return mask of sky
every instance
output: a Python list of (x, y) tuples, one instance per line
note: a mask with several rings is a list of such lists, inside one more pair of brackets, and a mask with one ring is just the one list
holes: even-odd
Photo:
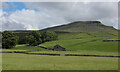
[(2, 2), (2, 7), (0, 7), (0, 23), (2, 23), (2, 30), (38, 30), (43, 29), (48, 27), (59, 26), (57, 25), (67, 24), (76, 21), (100, 21), (105, 25), (109, 26), (113, 26), (114, 28), (118, 29), (118, 6), (117, 2)]

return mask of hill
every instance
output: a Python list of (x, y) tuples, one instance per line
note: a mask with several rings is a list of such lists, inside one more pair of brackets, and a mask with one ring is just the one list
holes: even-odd
[[(70, 24), (64, 24), (59, 26), (49, 27), (41, 30), (39, 31), (47, 30), (58, 31), (62, 32), (60, 31), (65, 32), (110, 32), (117, 31), (117, 29), (116, 29), (111, 26), (107, 26), (103, 24), (99, 21), (75, 21), (77, 22), (68, 23)], [(28, 32), (31, 30), (15, 30), (12, 32)]]
[(47, 28), (42, 30), (46, 30), (59, 31), (72, 32), (107, 32), (108, 34), (108, 32), (112, 33), (118, 30), (116, 30), (116, 29), (110, 26), (106, 26), (104, 25), (99, 21), (76, 21), (78, 22), (73, 22), (71, 23), (58, 26)]
[[(103, 24), (99, 21), (78, 21), (74, 22), (68, 24), (64, 24), (59, 26), (49, 27), (38, 31), (43, 31), (47, 30), (56, 31), (58, 33), (72, 33), (70, 32), (74, 33), (72, 32), (77, 33), (75, 32), (80, 33), (110, 33), (116, 35), (118, 35), (118, 30), (114, 28), (111, 26), (107, 26)], [(15, 30), (12, 32), (17, 33), (27, 33), (31, 30)]]
[[(91, 37), (100, 36), (109, 36), (113, 35), (111, 36), (117, 36), (112, 38), (117, 38), (118, 36), (118, 30), (110, 26), (106, 26), (104, 25), (99, 21), (76, 21), (78, 22), (73, 22), (71, 23), (58, 26), (46, 28), (47, 29), (38, 30), (40, 31), (51, 30), (56, 32), (59, 36), (58, 35), (59, 39), (67, 39), (65, 38), (70, 39), (79, 38), (83, 37), (81, 38), (85, 37), (89, 37), (93, 36)], [(24, 35), (25, 37), (26, 33), (27, 35), (30, 30), (14, 30), (13, 33), (18, 36), (19, 36), (21, 40), (20, 42), (24, 43), (22, 42), (24, 39)]]

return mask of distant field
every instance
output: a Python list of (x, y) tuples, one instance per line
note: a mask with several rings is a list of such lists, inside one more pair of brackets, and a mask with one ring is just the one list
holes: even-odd
[(67, 49), (65, 50), (72, 51), (92, 51), (107, 52), (118, 52), (118, 42), (105, 42), (101, 41), (105, 38), (104, 37), (101, 37), (97, 38), (91, 38), (77, 39), (62, 40), (48, 42), (41, 44), (40, 45), (40, 46), (44, 46), (49, 48), (53, 48), (53, 45), (54, 47), (57, 43), (58, 44), (64, 47), (65, 48)]
[(28, 46), (25, 44), (21, 45), (17, 45), (17, 46), (11, 49), (4, 49), (1, 51), (20, 51), (35, 50), (41, 50), (43, 51), (33, 52), (34, 53), (56, 53), (64, 55), (65, 54), (81, 54), (96, 55), (112, 55), (117, 56), (118, 54), (118, 42), (105, 42), (101, 41), (105, 38), (103, 37), (96, 37), (98, 38), (94, 37), (96, 38), (90, 38), (76, 39), (62, 40), (47, 42), (39, 45), (42, 46), (49, 48), (52, 48), (57, 44), (61, 45), (62, 47), (66, 48), (67, 51), (48, 51), (42, 48), (36, 46), (30, 47), (32, 46)]
[(114, 38), (118, 38), (118, 35), (117, 34), (105, 33), (100, 33), (94, 32), (96, 33), (91, 32), (87, 33), (88, 32), (81, 32), (83, 33), (77, 32), (75, 33), (61, 33), (59, 34), (58, 32), (58, 38), (59, 40), (64, 39), (62, 40), (67, 39), (74, 39), (85, 38), (98, 37), (103, 37), (108, 38), (106, 37)]
[(95, 32), (97, 33), (90, 33), (91, 35), (96, 36), (106, 36), (107, 37), (108, 36), (113, 37), (111, 36), (116, 36), (116, 34), (108, 33), (99, 33)]
[(83, 38), (87, 38), (85, 37), (89, 38), (87, 37), (94, 37), (85, 33), (65, 33), (63, 34), (59, 34), (58, 38), (59, 40), (64, 39), (62, 40), (66, 39), (70, 39)]
[(2, 69), (5, 70), (117, 70), (118, 68), (118, 58), (112, 58), (106, 57), (108, 58), (102, 57), (73, 57), (69, 56), (71, 57), (59, 56), (49, 56), (33, 55), (19, 54), (15, 54), (13, 53), (11, 54), (3, 54), (3, 56), (2, 61), (3, 59), (2, 65)]
[(20, 45), (16, 45), (14, 48), (10, 49), (3, 49), (3, 51), (12, 50), (22, 50), (20, 51), (25, 50), (42, 50), (44, 49), (36, 46), (27, 46), (27, 44), (22, 44)]

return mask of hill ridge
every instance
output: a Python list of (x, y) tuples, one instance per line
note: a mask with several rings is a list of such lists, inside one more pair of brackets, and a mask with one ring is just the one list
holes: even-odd
[[(42, 31), (45, 30), (60, 31), (64, 31), (71, 32), (95, 32), (95, 31), (99, 32), (103, 31), (102, 32), (106, 31), (104, 32), (109, 31), (118, 30), (116, 29), (115, 28), (111, 26), (107, 26), (103, 24), (99, 21), (74, 21), (76, 22), (72, 22), (67, 24), (51, 27), (47, 27), (49, 28), (42, 29)], [(41, 30), (40, 29), (40, 31), (41, 31)]]
[[(64, 24), (52, 27), (49, 27), (38, 31), (43, 31), (47, 30), (58, 31), (71, 32), (106, 32), (111, 31), (109, 32), (113, 31), (111, 32), (116, 31), (118, 30), (116, 29), (115, 28), (111, 26), (107, 26), (103, 24), (99, 21), (76, 21), (66, 24)], [(28, 32), (32, 30), (30, 30), (11, 30), (14, 32)]]

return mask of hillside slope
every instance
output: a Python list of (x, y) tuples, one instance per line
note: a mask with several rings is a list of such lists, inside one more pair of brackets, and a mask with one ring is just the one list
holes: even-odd
[(44, 29), (42, 30), (46, 30), (59, 31), (72, 32), (100, 32), (111, 33), (116, 32), (118, 31), (114, 28), (110, 26), (106, 26), (101, 23), (102, 22), (96, 21), (77, 21), (79, 22), (74, 22), (67, 24), (66, 24), (59, 26), (52, 27)]
[[(93, 36), (91, 37), (100, 36), (107, 36), (111, 37), (111, 35), (115, 37), (112, 38), (118, 38), (118, 30), (110, 26), (106, 26), (101, 23), (102, 22), (96, 21), (76, 21), (78, 22), (73, 22), (71, 23), (58, 26), (46, 28), (46, 29), (39, 30), (39, 31), (43, 31), (48, 30), (57, 31), (55, 32), (59, 35), (59, 39), (65, 39), (63, 38), (67, 39), (66, 38), (70, 39), (77, 38), (85, 37), (89, 37)], [(22, 41), (22, 37), (26, 35), (30, 30), (14, 30), (16, 31), (12, 31), (16, 34), (14, 35), (20, 36), (20, 37)]]

